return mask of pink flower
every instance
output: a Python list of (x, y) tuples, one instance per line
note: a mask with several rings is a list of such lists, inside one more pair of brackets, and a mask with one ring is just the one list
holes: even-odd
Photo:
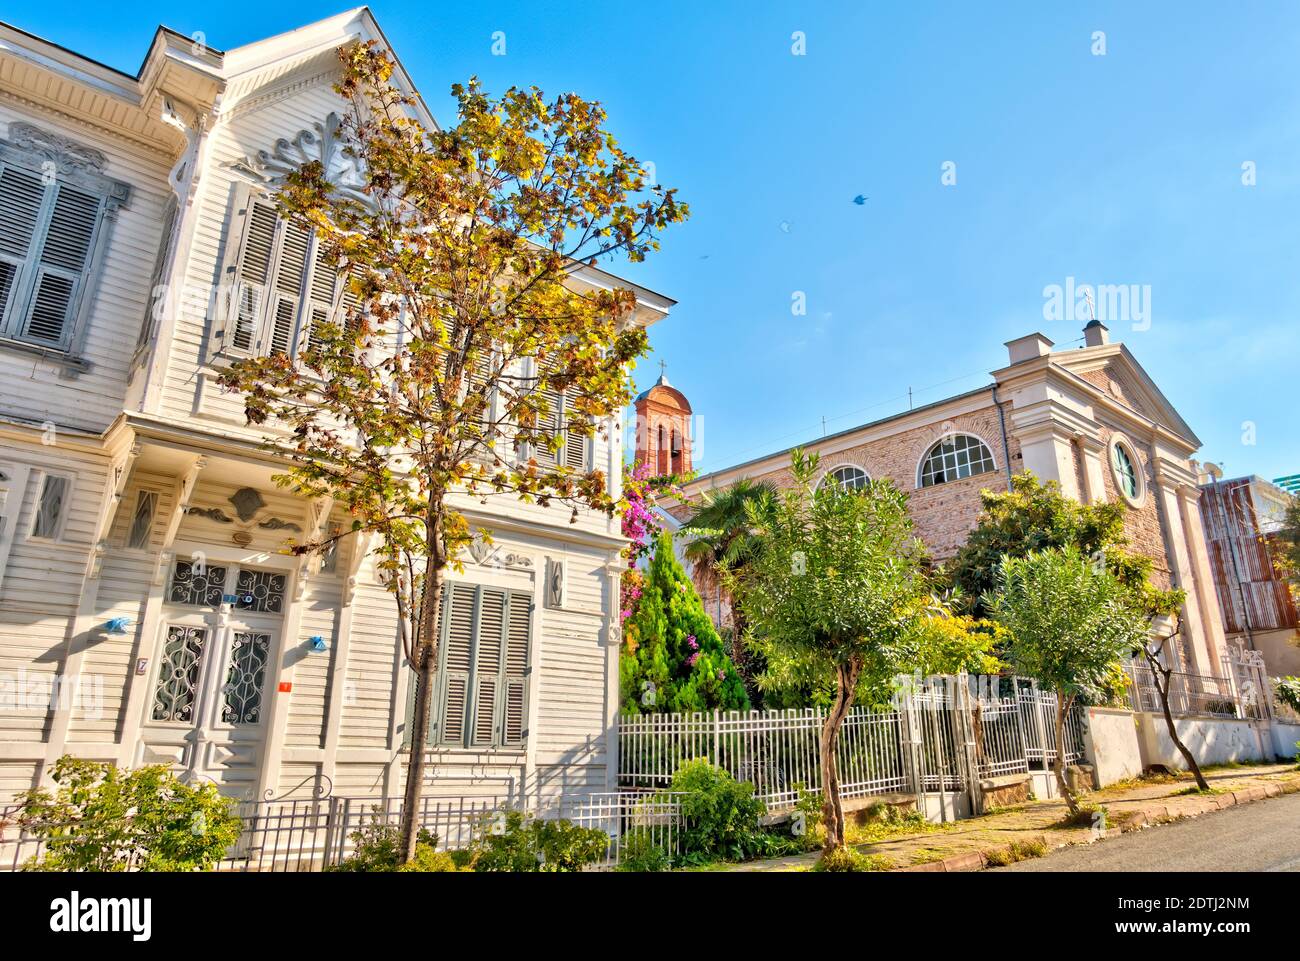
[(693, 635), (688, 635), (686, 639), (689, 646), (694, 650), (698, 650), (699, 646), (696, 637)]
[(700, 652), (697, 651), (690, 656), (687, 660), (688, 666), (693, 668), (695, 664), (700, 656)]

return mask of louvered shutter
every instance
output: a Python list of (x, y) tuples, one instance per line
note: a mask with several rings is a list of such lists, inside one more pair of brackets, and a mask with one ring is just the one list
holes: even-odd
[(326, 246), (318, 242), (315, 246), (310, 281), (308, 285), (308, 303), (305, 315), (306, 332), (303, 343), (299, 349), (310, 351), (320, 347), (319, 333), (321, 326), (329, 322), (335, 309), (339, 283), (339, 273), (329, 258)]
[(472, 662), (475, 591), (473, 587), (458, 584), (451, 587), (444, 609), (443, 649), (441, 659), (442, 692), (438, 700), (440, 705), (439, 729), (435, 737), (435, 742), (452, 745), (463, 745), (466, 733), (466, 720)]
[(275, 272), (275, 285), (274, 298), (263, 352), (271, 354), (290, 354), (293, 346), (299, 308), (307, 266), (307, 260), (311, 239), (311, 232), (295, 223), (286, 221), (282, 223), (283, 240)]
[(23, 271), (28, 259), (31, 243), (41, 211), (46, 189), (38, 175), (8, 165), (0, 173), (0, 330), (8, 319), (21, 309), (21, 305), (15, 302)]
[(507, 600), (507, 627), (503, 682), (505, 691), (502, 742), (504, 746), (521, 746), (525, 740), (527, 711), (527, 679), (531, 616), (531, 599), (529, 595), (511, 592)]
[(53, 209), (40, 255), (31, 307), (22, 334), (25, 338), (52, 346), (63, 347), (70, 338), (74, 309), (91, 253), (102, 201), (100, 197), (60, 183), (56, 189)]
[(478, 641), (474, 666), (475, 684), (473, 746), (492, 746), (498, 742), (500, 727), (498, 708), (502, 687), (502, 658), (505, 645), (505, 591), (481, 587), (480, 616), (477, 634)]
[(251, 353), (257, 337), (262, 305), (265, 301), (276, 244), (278, 217), (274, 206), (266, 202), (249, 198), (248, 203), (246, 228), (237, 269), (238, 279), (234, 321), (229, 337), (229, 345), (236, 350)]
[[(539, 435), (539, 441), (533, 445), (532, 456), (540, 466), (557, 466), (560, 462), (559, 458), (546, 442), (547, 439), (559, 439), (563, 415), (563, 392), (537, 386), (538, 396), (545, 401), (547, 410), (538, 414), (536, 431)], [(545, 376), (545, 371), (539, 367), (538, 380)]]
[(563, 398), (564, 429), (563, 466), (576, 470), (583, 471), (587, 470), (588, 458), (587, 453), (589, 438), (582, 433), (570, 430), (569, 425), (586, 419), (586, 415), (579, 411), (573, 404), (570, 391), (566, 391)]
[[(490, 351), (483, 351), (478, 357), (471, 370), (467, 372), (466, 395), (483, 391), (488, 382), (492, 372), (493, 358)], [(492, 397), (490, 391), (484, 399), (484, 407), (475, 417), (472, 424), (473, 436), (481, 438), (487, 434), (492, 417)], [(491, 460), (490, 452), (485, 446), (475, 447), (471, 460), (487, 462)]]

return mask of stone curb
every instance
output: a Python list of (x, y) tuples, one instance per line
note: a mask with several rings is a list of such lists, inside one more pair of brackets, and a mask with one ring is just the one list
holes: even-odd
[[(1212, 804), (1200, 811), (1173, 816), (1167, 805), (1156, 805), (1127, 812), (1124, 825), (1103, 831), (1102, 838), (1112, 838), (1177, 819), (1196, 817), (1209, 812), (1278, 796), (1300, 792), (1300, 779), (1283, 782), (1276, 782), (1209, 797)], [(966, 873), (986, 869), (989, 865), (984, 852), (974, 851), (955, 855), (939, 860), (896, 869), (892, 873)]]

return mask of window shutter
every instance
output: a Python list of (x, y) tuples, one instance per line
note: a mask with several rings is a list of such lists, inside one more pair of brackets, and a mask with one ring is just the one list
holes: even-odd
[(57, 189), (52, 213), (42, 248), (31, 310), (22, 334), (29, 339), (54, 346), (63, 346), (70, 337), (74, 308), (84, 272), (88, 266), (101, 205), (101, 198), (60, 183)]
[[(548, 412), (538, 414), (536, 432), (552, 439), (560, 439), (564, 400), (562, 392), (549, 389), (539, 389), (539, 396), (545, 400)], [(544, 443), (539, 442), (533, 445), (532, 456), (540, 466), (558, 466), (561, 456)]]
[(259, 322), (261, 306), (265, 298), (275, 246), (278, 216), (273, 205), (250, 197), (248, 201), (246, 229), (237, 267), (237, 296), (234, 323), (229, 333), (231, 348), (248, 353), (253, 349)]
[(499, 730), (497, 714), (501, 688), (502, 657), (504, 648), (505, 610), (505, 593), (501, 590), (481, 588), (480, 615), (477, 636), (478, 642), (475, 661), (475, 694), (473, 740), (474, 746), (489, 746), (497, 743)]
[(505, 746), (519, 746), (524, 742), (527, 711), (527, 678), (531, 616), (531, 599), (528, 595), (511, 592), (507, 599), (507, 629), (504, 668), (504, 682), (505, 690), (502, 741)]
[(272, 354), (290, 354), (293, 344), (300, 300), (303, 291), (311, 233), (300, 225), (286, 221), (283, 225), (283, 236), (282, 247), (275, 273), (275, 298), (268, 331), (268, 340), (263, 346), (264, 352)]
[(585, 415), (576, 409), (571, 400), (571, 392), (566, 391), (563, 398), (565, 431), (563, 453), (565, 466), (575, 470), (586, 471), (588, 463), (587, 451), (589, 438), (581, 433), (568, 430), (568, 425), (581, 419), (585, 419)]
[(45, 194), (45, 188), (38, 176), (14, 167), (5, 167), (0, 173), (0, 326), (19, 308), (13, 302), (23, 268), (26, 263)]
[(443, 687), (441, 699), (440, 728), (435, 739), (440, 744), (463, 745), (465, 739), (470, 675), (472, 659), (475, 588), (460, 584), (451, 586), (444, 612), (445, 632), (443, 636), (443, 648), (441, 660)]
[(328, 256), (326, 247), (317, 241), (315, 247), (310, 281), (308, 285), (309, 298), (305, 324), (306, 332), (299, 349), (309, 351), (319, 348), (319, 330), (322, 325), (329, 322), (334, 311), (339, 280), (338, 272)]

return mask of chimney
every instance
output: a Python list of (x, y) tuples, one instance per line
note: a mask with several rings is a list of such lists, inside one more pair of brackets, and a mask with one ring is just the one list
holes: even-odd
[(1108, 328), (1098, 320), (1092, 319), (1085, 327), (1083, 331), (1085, 340), (1085, 347), (1092, 347), (1104, 345), (1109, 343)]
[(1010, 362), (1013, 365), (1050, 354), (1053, 342), (1042, 334), (1037, 332), (1005, 343), (1008, 349)]

